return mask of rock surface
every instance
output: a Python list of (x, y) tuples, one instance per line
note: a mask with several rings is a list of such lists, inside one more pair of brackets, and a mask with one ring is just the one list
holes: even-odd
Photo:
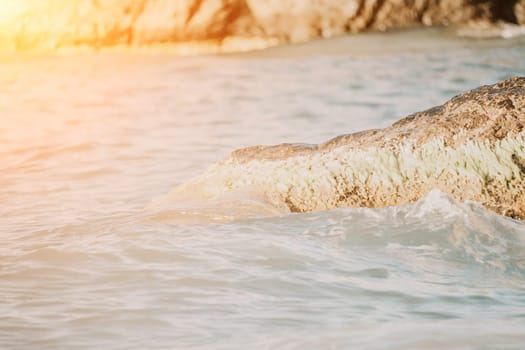
[(63, 48), (84, 46), (95, 48), (118, 46), (136, 46), (169, 43), (201, 41), (223, 44), (231, 43), (231, 50), (238, 50), (263, 47), (288, 42), (300, 42), (321, 37), (328, 37), (344, 33), (405, 27), (417, 25), (443, 25), (476, 21), (492, 23), (499, 21), (525, 25), (525, 0), (327, 0), (321, 1), (305, 0), (92, 0), (19, 0), (0, 2), (0, 51), (51, 51)]
[(357, 207), (380, 207), (400, 205), (418, 200), (436, 188), (461, 201), (470, 200), (475, 201), (500, 214), (525, 220), (525, 78), (516, 77), (488, 86), (484, 86), (453, 98), (441, 106), (409, 116), (384, 129), (339, 136), (323, 144), (315, 145), (284, 144), (275, 146), (257, 146), (235, 151), (226, 159), (214, 166), (201, 176), (175, 189), (170, 195), (173, 201), (201, 200), (206, 201), (224, 197), (250, 195), (285, 211), (300, 212), (323, 210), (344, 206)]

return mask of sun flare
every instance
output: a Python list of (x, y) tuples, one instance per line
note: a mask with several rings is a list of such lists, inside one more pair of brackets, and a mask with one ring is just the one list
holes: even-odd
[(19, 0), (0, 0), (0, 23), (14, 18), (27, 7), (29, 1)]

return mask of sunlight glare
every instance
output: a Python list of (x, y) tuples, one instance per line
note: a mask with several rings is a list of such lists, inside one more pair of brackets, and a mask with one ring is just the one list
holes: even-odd
[(27, 7), (29, 1), (19, 0), (0, 0), (0, 23), (10, 20), (14, 18)]

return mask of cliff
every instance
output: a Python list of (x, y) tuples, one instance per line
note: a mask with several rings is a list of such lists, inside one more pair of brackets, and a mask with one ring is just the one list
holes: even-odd
[(382, 30), (420, 25), (447, 25), (473, 21), (491, 23), (501, 21), (519, 24), (525, 24), (525, 0), (326, 0), (322, 1), (306, 0), (100, 0), (7, 0), (0, 3), (0, 51), (52, 51), (63, 48), (78, 47), (98, 48), (120, 46), (143, 46), (173, 43), (201, 42), (219, 47), (228, 46), (232, 50), (239, 50), (262, 47), (289, 42), (298, 42), (350, 32), (358, 32), (368, 30)]
[(402, 205), (417, 200), (436, 188), (460, 201), (470, 200), (478, 202), (496, 213), (525, 220), (525, 78), (512, 78), (491, 86), (484, 86), (456, 97), (442, 105), (407, 117), (384, 129), (340, 136), (322, 144), (285, 144), (274, 146), (257, 146), (235, 151), (226, 159), (209, 169), (205, 174), (178, 187), (169, 196), (173, 205), (201, 201), (205, 203), (220, 202), (221, 198), (241, 198), (245, 196), (256, 198), (281, 212), (302, 212), (324, 210), (340, 207), (381, 207)]

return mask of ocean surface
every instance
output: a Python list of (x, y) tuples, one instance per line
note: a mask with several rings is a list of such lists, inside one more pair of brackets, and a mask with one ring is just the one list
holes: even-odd
[(145, 210), (176, 186), (201, 173), (235, 149), (252, 145), (291, 142), (318, 143), (344, 133), (386, 126), (408, 114), (434, 106), (466, 90), (516, 75), (525, 75), (525, 39), (457, 39), (446, 33), (420, 31), (349, 37), (240, 55), (177, 57), (168, 53), (107, 53), (59, 56), (12, 56), (0, 57), (0, 349), (384, 349), (523, 349), (525, 345), (525, 224), (487, 211), (474, 202), (460, 203), (435, 190), (416, 203), (384, 209), (345, 208), (324, 212), (255, 217), (245, 217), (242, 208), (233, 208), (227, 221), (185, 222), (171, 216), (169, 206)]

